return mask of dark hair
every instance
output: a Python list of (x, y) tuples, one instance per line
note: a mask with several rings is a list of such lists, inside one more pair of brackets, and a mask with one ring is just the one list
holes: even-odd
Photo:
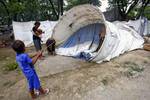
[(21, 54), (19, 53), (24, 53), (25, 49), (25, 47), (24, 43), (20, 40), (15, 40), (12, 45), (13, 50), (18, 53)]
[(33, 24), (36, 25), (40, 25), (40, 23), (41, 22), (37, 21)]

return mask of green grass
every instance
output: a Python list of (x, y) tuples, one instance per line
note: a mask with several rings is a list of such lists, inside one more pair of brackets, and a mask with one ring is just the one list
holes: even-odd
[(142, 67), (132, 66), (131, 68), (133, 71), (140, 72), (144, 71), (144, 68)]
[(16, 62), (8, 62), (7, 64), (3, 66), (4, 71), (12, 71), (17, 69), (18, 65)]
[(123, 67), (127, 69), (125, 72), (123, 72), (125, 76), (130, 77), (131, 77), (137, 74), (138, 73), (140, 73), (144, 71), (144, 68), (140, 66), (135, 63), (131, 62), (125, 62), (123, 66)]

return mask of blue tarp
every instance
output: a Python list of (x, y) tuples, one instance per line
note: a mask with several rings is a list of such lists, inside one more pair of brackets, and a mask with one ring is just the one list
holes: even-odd
[[(62, 55), (75, 57), (83, 59), (88, 60), (91, 58), (98, 47), (100, 39), (99, 34), (101, 31), (101, 27), (100, 29), (101, 24), (92, 24), (90, 25), (89, 25), (80, 29), (74, 34), (63, 44), (57, 49), (57, 53)], [(62, 52), (64, 53), (61, 53)]]

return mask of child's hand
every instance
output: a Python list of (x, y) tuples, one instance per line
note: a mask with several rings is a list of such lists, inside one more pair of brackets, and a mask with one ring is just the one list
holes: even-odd
[(42, 55), (42, 51), (39, 51), (37, 54), (38, 57), (41, 57)]

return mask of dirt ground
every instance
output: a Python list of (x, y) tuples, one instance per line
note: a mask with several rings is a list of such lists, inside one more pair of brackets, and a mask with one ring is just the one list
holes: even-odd
[[(109, 62), (105, 62), (98, 64), (92, 62), (88, 62), (76, 59), (70, 57), (58, 56), (48, 56), (45, 52), (45, 60), (38, 61), (36, 65), (36, 69), (40, 77), (43, 86), (50, 89), (50, 93), (45, 96), (41, 96), (36, 100), (149, 100), (150, 96), (150, 78), (149, 80), (150, 74), (150, 52), (142, 50), (134, 50), (136, 51), (129, 52), (124, 54), (119, 57), (113, 59)], [(23, 76), (18, 69), (14, 71), (4, 71), (2, 70), (5, 64), (13, 60), (15, 55), (13, 51), (9, 48), (0, 49), (0, 64), (1, 62), (0, 69), (0, 100), (30, 100), (30, 95), (29, 97), (26, 81)]]

